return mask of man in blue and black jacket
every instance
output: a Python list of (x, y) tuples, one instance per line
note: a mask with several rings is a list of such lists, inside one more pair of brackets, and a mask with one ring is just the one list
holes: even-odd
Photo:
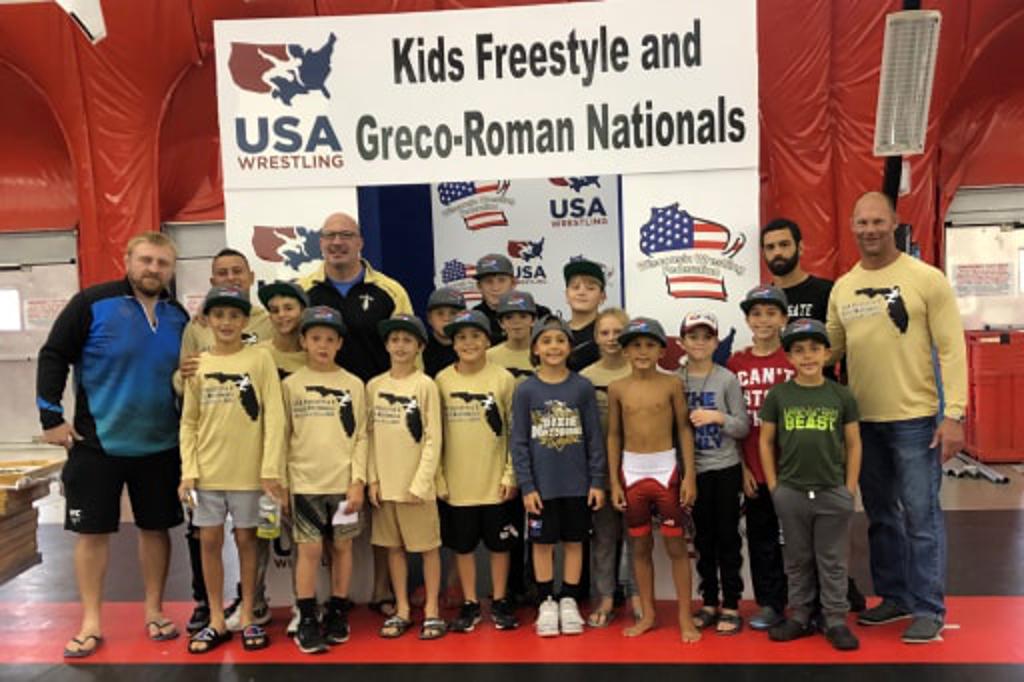
[[(37, 397), (44, 442), (66, 447), (69, 455), (62, 474), (66, 503), (65, 528), (78, 534), (74, 558), (83, 609), (81, 628), (64, 649), (65, 657), (86, 657), (103, 643), (100, 616), (103, 582), (109, 557), (109, 535), (118, 530), (121, 492), (127, 486), (139, 535), (139, 552), (145, 589), (145, 623), (150, 639), (163, 640), (178, 636), (177, 628), (163, 615), (162, 600), (170, 553), (168, 529), (183, 522), (182, 508), (176, 494), (181, 472), (178, 445), (178, 413), (171, 378), (177, 366), (183, 330), (189, 318), (186, 312), (166, 291), (174, 272), (176, 251), (173, 241), (158, 233), (143, 233), (129, 241), (125, 255), (126, 278), (90, 287), (75, 295), (57, 318), (38, 358)], [(61, 402), (71, 366), (75, 376), (75, 414), (72, 425), (66, 422)]]

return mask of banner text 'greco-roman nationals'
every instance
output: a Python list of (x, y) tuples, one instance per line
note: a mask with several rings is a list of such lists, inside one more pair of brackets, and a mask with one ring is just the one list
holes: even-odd
[(471, 177), (538, 177), (576, 173), (626, 173), (750, 167), (757, 163), (757, 98), (754, 5), (750, 1), (723, 8), (709, 2), (663, 2), (653, 1), (529, 7), (362, 17), (217, 22), (218, 88), (226, 185), (236, 187), (343, 185), (427, 181)]

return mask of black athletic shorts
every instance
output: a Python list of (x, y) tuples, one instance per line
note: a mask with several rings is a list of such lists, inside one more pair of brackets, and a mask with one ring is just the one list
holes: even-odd
[(176, 491), (180, 482), (180, 456), (177, 448), (144, 456), (113, 456), (77, 443), (71, 449), (62, 473), (62, 481), (66, 500), (65, 529), (82, 534), (112, 533), (118, 530), (120, 519), (120, 505), (123, 487), (127, 486), (136, 526), (144, 530), (165, 530), (183, 523), (183, 508)]
[(541, 515), (527, 514), (527, 540), (539, 544), (555, 544), (559, 542), (583, 542), (588, 539), (591, 526), (591, 511), (588, 506), (586, 497), (571, 497), (544, 500)]
[(458, 554), (467, 554), (473, 552), (481, 540), (490, 552), (509, 552), (515, 540), (521, 533), (521, 521), (516, 519), (512, 503), (508, 502), (490, 505), (456, 506), (438, 500), (440, 516), (442, 544)]

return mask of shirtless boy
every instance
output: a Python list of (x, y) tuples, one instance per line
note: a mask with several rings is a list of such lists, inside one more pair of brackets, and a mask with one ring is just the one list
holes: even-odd
[[(678, 618), (682, 641), (686, 643), (697, 642), (701, 636), (692, 618), (690, 601), (691, 589), (690, 564), (684, 531), (687, 509), (696, 500), (696, 482), (693, 435), (689, 422), (682, 382), (675, 376), (659, 372), (656, 364), (665, 352), (666, 338), (660, 323), (648, 318), (635, 318), (624, 328), (619, 340), (632, 367), (632, 375), (609, 385), (608, 456), (613, 504), (623, 512), (632, 544), (637, 584), (643, 606), (643, 617), (634, 625), (623, 630), (625, 636), (638, 636), (655, 627), (652, 513), (659, 517), (666, 550), (671, 562), (678, 603)], [(673, 444), (673, 428), (682, 449), (682, 474)]]

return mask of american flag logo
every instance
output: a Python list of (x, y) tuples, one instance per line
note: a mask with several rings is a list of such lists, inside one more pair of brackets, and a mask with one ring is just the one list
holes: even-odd
[[(678, 202), (664, 207), (652, 207), (650, 219), (640, 229), (640, 251), (647, 256), (676, 251), (709, 252), (713, 255), (731, 258), (745, 245), (745, 236), (741, 235), (734, 241), (729, 229), (723, 225), (705, 219), (692, 217), (686, 210), (680, 209)], [(687, 273), (665, 271), (667, 292), (674, 298), (704, 298), (718, 300), (727, 300), (727, 292), (724, 277), (720, 274)]]
[(465, 281), (470, 280), (475, 276), (476, 270), (475, 265), (462, 262), (456, 259), (452, 259), (444, 262), (441, 271), (441, 280), (444, 285), (453, 285), (458, 289), (467, 303), (482, 300), (482, 294), (476, 286)]
[[(470, 198), (486, 198), (502, 196), (508, 191), (510, 183), (507, 179), (481, 182), (462, 181), (458, 182), (446, 182), (438, 184), (438, 193), (440, 202), (443, 206), (448, 207)], [(497, 209), (492, 205), (478, 205), (473, 204), (462, 216), (467, 229), (474, 231), (494, 227), (504, 227), (508, 225), (508, 220), (504, 211)]]

